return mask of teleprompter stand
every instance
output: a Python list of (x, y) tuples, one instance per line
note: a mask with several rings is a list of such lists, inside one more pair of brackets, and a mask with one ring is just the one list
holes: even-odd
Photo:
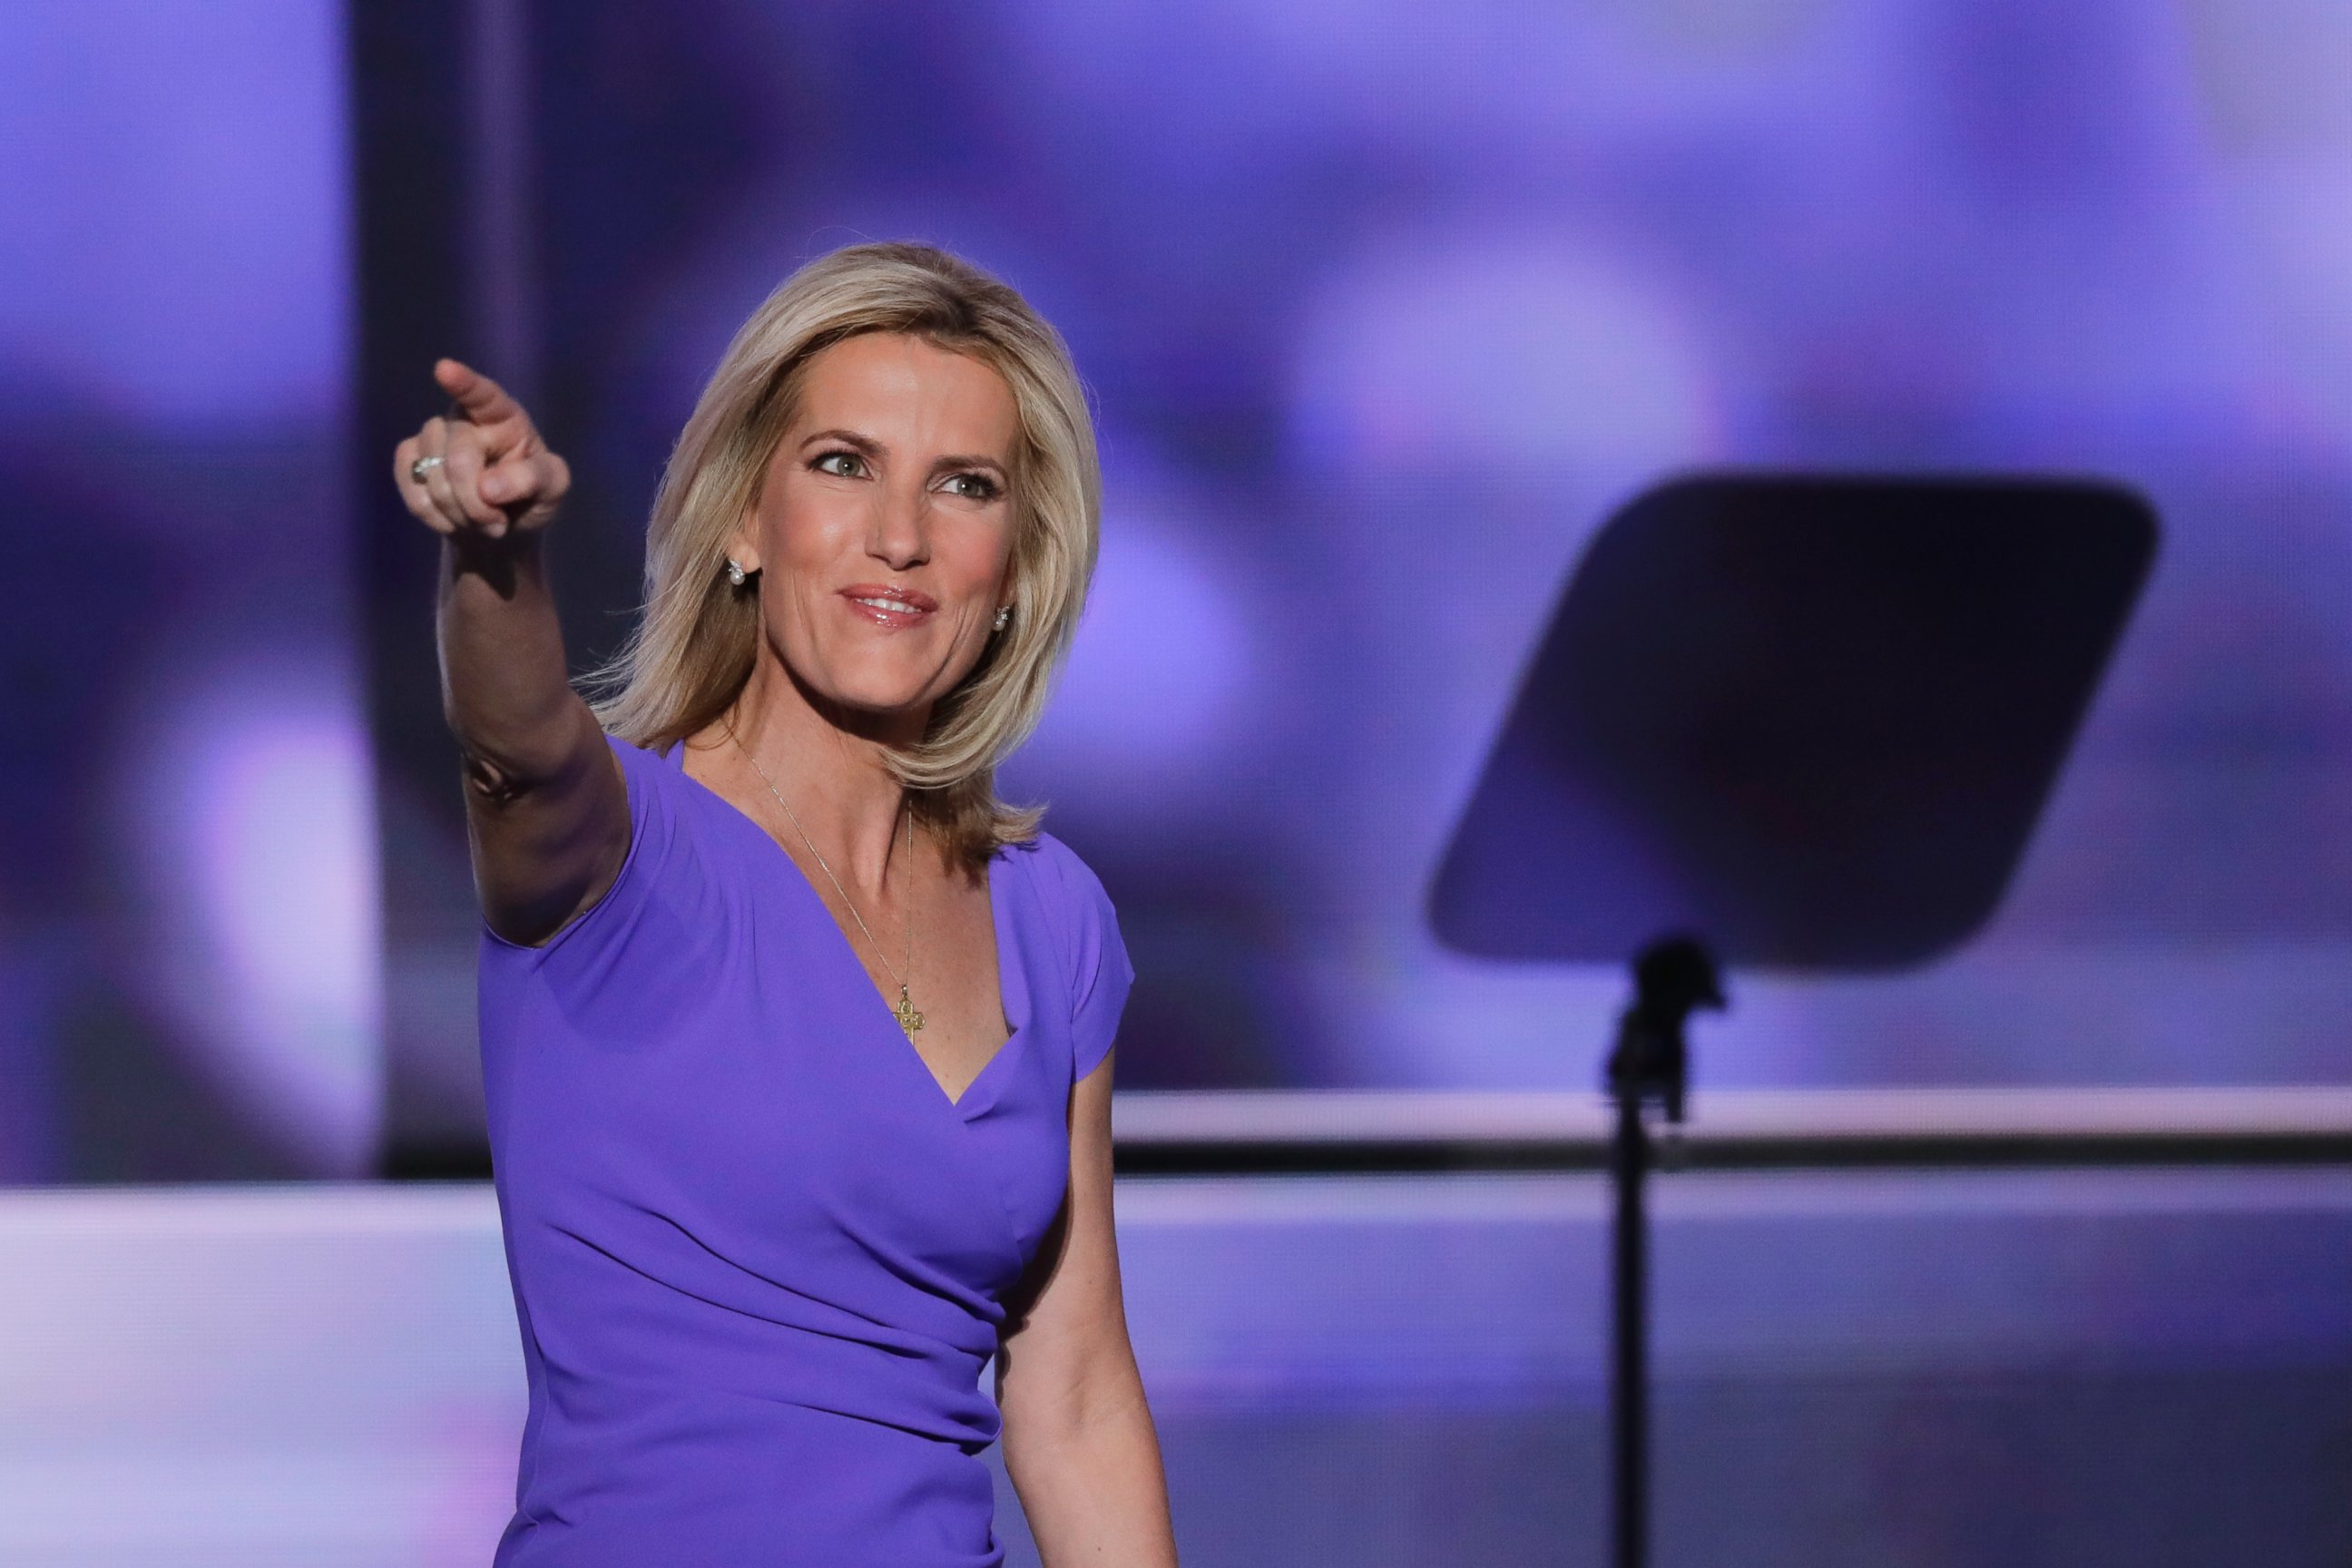
[(1898, 972), (1942, 958), (1979, 931), (2000, 903), (2155, 557), (2156, 518), (2132, 492), (2093, 481), (1721, 476), (1682, 479), (1639, 496), (1595, 535), (1538, 650), (1431, 889), (1431, 921), (1442, 942), (1474, 957), (1615, 963), (1635, 952), (1636, 998), (1622, 1016), (1606, 1075), (1614, 1101), (1614, 1564), (1640, 1568), (1648, 1554), (1645, 1188), (1651, 1107), (1679, 1123), (1688, 1080), (1687, 1016), (1725, 1003), (1710, 946), (1727, 963), (1822, 974)]
[(1606, 1080), (1616, 1108), (1610, 1165), (1616, 1200), (1612, 1242), (1612, 1334), (1613, 1515), (1617, 1563), (1639, 1564), (1646, 1556), (1647, 1302), (1645, 1184), (1652, 1159), (1647, 1117), (1654, 1100), (1670, 1124), (1683, 1122), (1687, 1078), (1686, 1019), (1697, 1008), (1721, 1009), (1727, 1005), (1713, 958), (1694, 938), (1667, 938), (1646, 949), (1635, 961), (1636, 997), (1620, 1019), (1616, 1042), (1607, 1061)]

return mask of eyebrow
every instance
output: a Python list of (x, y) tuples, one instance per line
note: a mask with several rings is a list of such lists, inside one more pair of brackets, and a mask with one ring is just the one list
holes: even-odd
[[(833, 442), (847, 446), (869, 457), (879, 458), (887, 456), (887, 447), (869, 437), (845, 428), (833, 428), (812, 433), (800, 444), (802, 448), (823, 442)], [(951, 455), (941, 456), (932, 466), (933, 472), (976, 468), (991, 470), (1001, 479), (1009, 479), (1008, 469), (1001, 460), (982, 455)]]
[(950, 455), (940, 458), (933, 466), (934, 472), (976, 468), (992, 470), (1000, 478), (1007, 478), (1007, 471), (1003, 464), (994, 458), (978, 455)]
[(887, 447), (872, 438), (848, 429), (834, 428), (812, 433), (800, 444), (803, 448), (824, 442), (834, 442), (848, 446), (867, 455), (878, 457), (887, 454)]

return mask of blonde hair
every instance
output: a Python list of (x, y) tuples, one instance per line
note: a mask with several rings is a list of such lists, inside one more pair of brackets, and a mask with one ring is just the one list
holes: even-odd
[(809, 363), (827, 346), (873, 331), (908, 334), (991, 365), (1012, 388), (1022, 428), (1009, 484), (1013, 516), (1012, 618), (964, 679), (936, 704), (919, 743), (884, 754), (919, 816), (944, 837), (951, 857), (975, 871), (1002, 845), (1034, 838), (1044, 808), (1008, 806), (994, 795), (994, 769), (1034, 730), (1075, 630), (1097, 558), (1101, 489), (1095, 437), (1084, 392), (1064, 341), (1013, 289), (959, 258), (928, 246), (898, 243), (850, 245), (808, 262), (782, 282), (737, 332), (682, 431), (656, 494), (647, 535), (643, 611), (621, 650), (580, 683), (606, 731), (636, 745), (656, 749), (700, 731), (732, 705), (754, 669), (761, 632), (756, 591), (730, 585), (723, 574), (730, 534), (756, 501), (771, 458), (794, 416)]

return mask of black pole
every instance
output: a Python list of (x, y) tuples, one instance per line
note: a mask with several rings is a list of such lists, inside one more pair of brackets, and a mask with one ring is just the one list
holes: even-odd
[(1659, 1102), (1669, 1123), (1682, 1122), (1687, 1082), (1686, 1018), (1697, 1007), (1721, 1009), (1726, 1004), (1714, 959), (1696, 939), (1685, 936), (1663, 939), (1645, 948), (1634, 961), (1636, 997), (1620, 1019), (1617, 1039), (1606, 1066), (1606, 1082), (1619, 1111), (1610, 1161), (1617, 1198), (1613, 1242), (1613, 1319), (1614, 1363), (1611, 1401), (1614, 1433), (1614, 1568), (1641, 1568), (1647, 1557), (1648, 1491), (1646, 1340), (1645, 1184), (1651, 1160), (1645, 1112), (1651, 1100)]
[(1646, 1304), (1644, 1185), (1649, 1154), (1641, 1092), (1632, 1089), (1618, 1095), (1618, 1118), (1611, 1161), (1617, 1198), (1614, 1235), (1614, 1371), (1612, 1397), (1614, 1438), (1615, 1568), (1642, 1568), (1646, 1557), (1647, 1489), (1646, 1417)]

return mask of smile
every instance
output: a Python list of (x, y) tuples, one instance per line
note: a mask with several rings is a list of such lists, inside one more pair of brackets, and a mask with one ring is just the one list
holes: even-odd
[(919, 625), (938, 608), (936, 601), (927, 595), (909, 588), (879, 584), (859, 584), (839, 590), (839, 595), (864, 619), (880, 627), (901, 628)]

